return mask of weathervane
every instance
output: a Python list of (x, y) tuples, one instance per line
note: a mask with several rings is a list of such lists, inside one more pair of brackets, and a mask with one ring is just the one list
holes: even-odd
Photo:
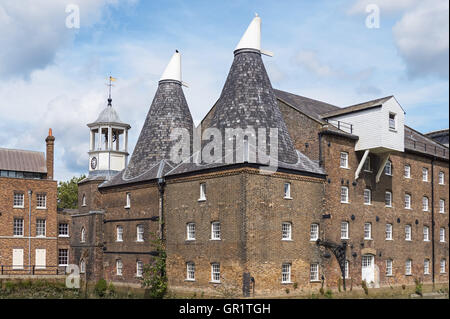
[(109, 89), (108, 106), (112, 106), (111, 89), (113, 85), (112, 82), (116, 81), (117, 79), (111, 76), (109, 76), (109, 84), (105, 84), (109, 87)]

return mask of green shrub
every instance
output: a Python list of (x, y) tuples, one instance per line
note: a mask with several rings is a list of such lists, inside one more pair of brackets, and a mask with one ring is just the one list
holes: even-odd
[(289, 294), (290, 292), (289, 288), (286, 288), (285, 290), (286, 294)]
[(100, 297), (104, 297), (107, 289), (107, 284), (106, 280), (102, 278), (96, 284), (94, 290), (95, 294)]
[(421, 296), (423, 296), (423, 285), (418, 278), (413, 279), (415, 280), (415, 285), (416, 285), (415, 289), (415, 293)]
[(293, 285), (294, 290), (298, 288), (298, 284), (296, 281)]
[(331, 289), (329, 289), (324, 293), (326, 294), (324, 294), (326, 298), (332, 299), (332, 293)]

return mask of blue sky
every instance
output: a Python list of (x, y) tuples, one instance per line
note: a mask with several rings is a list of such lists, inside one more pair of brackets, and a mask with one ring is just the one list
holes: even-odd
[[(182, 52), (183, 79), (190, 87), (184, 89), (194, 120), (198, 123), (209, 110), (219, 95), (232, 62), (234, 48), (256, 12), (262, 17), (262, 47), (275, 53), (274, 57), (263, 57), (273, 87), (340, 106), (345, 106), (393, 94), (406, 111), (406, 123), (419, 131), (425, 132), (448, 127), (449, 84), (448, 79), (448, 0), (389, 0), (259, 1), (206, 1), (80, 0), (76, 1), (48, 0), (0, 0), (0, 47), (9, 49), (0, 51), (0, 147), (27, 149), (44, 151), (48, 128), (52, 127), (56, 140), (56, 178), (65, 179), (87, 172), (88, 166), (88, 151), (89, 132), (86, 124), (95, 120), (106, 104), (106, 77), (111, 74), (119, 79), (113, 90), (113, 104), (123, 120), (131, 124), (130, 149), (131, 153), (154, 95), (159, 77), (176, 48)], [(80, 29), (67, 29), (65, 6), (72, 2), (80, 7)], [(365, 9), (368, 3), (376, 3), (380, 11), (380, 28), (367, 28), (365, 22), (368, 14)]]

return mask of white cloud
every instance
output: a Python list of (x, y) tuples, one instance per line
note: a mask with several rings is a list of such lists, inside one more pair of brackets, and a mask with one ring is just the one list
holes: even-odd
[(444, 78), (448, 78), (449, 72), (449, 4), (448, 0), (425, 1), (413, 10), (405, 13), (401, 20), (393, 27), (393, 32), (395, 41), (399, 54), (404, 60), (408, 69), (408, 73), (412, 78), (429, 75), (436, 75)]
[(308, 50), (302, 50), (296, 55), (295, 59), (296, 63), (303, 67), (308, 71), (313, 73), (320, 77), (327, 77), (336, 75), (336, 73), (328, 66), (324, 64), (320, 61), (316, 52)]

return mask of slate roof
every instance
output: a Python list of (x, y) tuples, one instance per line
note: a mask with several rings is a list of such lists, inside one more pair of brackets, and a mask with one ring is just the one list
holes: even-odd
[(449, 147), (449, 129), (442, 129), (444, 130), (439, 130), (430, 132), (425, 134), (428, 137), (448, 147)]
[(123, 122), (114, 108), (110, 105), (108, 105), (99, 115), (96, 121), (92, 123), (88, 124), (88, 126), (92, 126), (102, 124), (116, 124), (130, 128), (130, 125)]
[(276, 97), (265, 68), (259, 51), (247, 49), (235, 51), (235, 56), (230, 70), (221, 94), (215, 106), (215, 109), (210, 122), (210, 127), (218, 128), (225, 137), (225, 128), (240, 128), (245, 129), (251, 127), (257, 132), (259, 128), (265, 128), (268, 134), (270, 128), (278, 128), (278, 159), (283, 162), (288, 163), (297, 163), (297, 155), (292, 141), (281, 113), (278, 107)]
[(321, 116), (323, 118), (328, 118), (333, 117), (339, 115), (346, 114), (359, 111), (368, 109), (380, 106), (387, 101), (393, 97), (393, 95), (381, 98), (365, 102), (350, 106), (337, 109), (338, 110), (332, 110), (328, 112), (322, 113)]
[(12, 149), (0, 148), (0, 170), (4, 170), (26, 172), (43, 173), (47, 173), (47, 170), (45, 156), (43, 152), (39, 152), (24, 150), (18, 150)]

